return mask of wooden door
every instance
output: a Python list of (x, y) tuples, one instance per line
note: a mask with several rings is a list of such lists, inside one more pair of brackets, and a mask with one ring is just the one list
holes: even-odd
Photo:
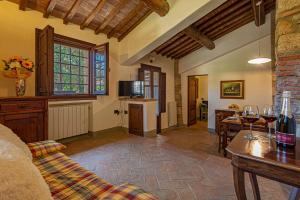
[(196, 78), (194, 77), (188, 77), (188, 126), (190, 126), (194, 124), (196, 124), (197, 120), (197, 114), (196, 116), (197, 110), (197, 96), (198, 90), (197, 92), (198, 87), (198, 83)]
[(143, 122), (143, 105), (141, 104), (129, 104), (129, 133), (142, 136), (144, 135)]

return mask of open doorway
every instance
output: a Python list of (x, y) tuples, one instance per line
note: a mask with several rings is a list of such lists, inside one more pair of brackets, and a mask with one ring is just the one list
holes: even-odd
[(208, 119), (208, 105), (209, 107), (208, 100), (208, 75), (194, 75), (188, 77), (188, 126), (196, 125), (202, 127), (202, 128), (206, 128), (208, 127), (207, 123)]

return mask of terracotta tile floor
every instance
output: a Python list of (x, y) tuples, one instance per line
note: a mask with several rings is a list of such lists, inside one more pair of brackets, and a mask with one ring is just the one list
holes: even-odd
[[(204, 123), (199, 123), (192, 127), (175, 129), (167, 132), (154, 138), (145, 138), (124, 133), (121, 131), (112, 131), (94, 136), (86, 136), (74, 141), (65, 143), (68, 147), (65, 153), (69, 155), (83, 166), (88, 169), (94, 172), (99, 176), (116, 185), (126, 182), (135, 184), (165, 200), (193, 200), (197, 199), (206, 200), (223, 200), (236, 199), (234, 190), (230, 160), (222, 157), (217, 152), (217, 139), (215, 135), (208, 133)], [(282, 200), (287, 198), (290, 188), (285, 185), (265, 179), (259, 177), (259, 182), (262, 199)], [(248, 178), (246, 181), (248, 199), (253, 199), (251, 187)]]

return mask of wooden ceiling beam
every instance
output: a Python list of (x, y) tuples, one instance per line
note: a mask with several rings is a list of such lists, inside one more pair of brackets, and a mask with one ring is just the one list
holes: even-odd
[(63, 23), (66, 24), (71, 20), (76, 13), (79, 8), (82, 1), (83, 0), (75, 0), (72, 6), (63, 19)]
[(170, 39), (164, 43), (159, 46), (159, 47), (155, 49), (156, 53), (160, 54), (163, 50), (171, 45), (175, 42), (182, 37), (186, 36), (184, 34), (180, 32), (181, 33), (178, 33)]
[(227, 22), (235, 19), (251, 9), (251, 5), (250, 4), (243, 7), (237, 11), (230, 15), (216, 22), (211, 26), (208, 27), (203, 30), (203, 34), (206, 34), (221, 26)]
[(173, 55), (173, 58), (180, 58), (183, 56), (181, 55), (186, 55), (190, 53), (195, 49), (197, 48), (198, 49), (202, 47), (202, 45), (196, 44), (195, 44), (191, 46), (187, 48), (186, 48), (180, 52), (177, 53)]
[(162, 17), (166, 15), (169, 11), (169, 5), (167, 1), (168, 0), (142, 0), (150, 9), (158, 14)]
[(199, 44), (194, 41), (192, 41), (187, 43), (186, 43), (180, 46), (180, 48), (176, 48), (176, 50), (172, 52), (171, 52), (165, 56), (169, 57), (173, 57), (173, 56), (178, 54), (192, 47), (192, 46), (199, 45)]
[(116, 32), (118, 32), (130, 22), (130, 19), (131, 21), (145, 5), (144, 2), (140, 1), (138, 5), (127, 14), (124, 19), (111, 30), (107, 35), (108, 39), (109, 38), (113, 37)]
[(179, 44), (180, 45), (175, 46), (175, 48), (173, 48), (169, 51), (164, 53), (164, 54), (161, 55), (164, 56), (171, 57), (169, 56), (177, 52), (178, 51), (179, 51), (186, 46), (192, 43), (196, 43), (195, 42), (193, 39), (186, 37), (184, 41)]
[(210, 20), (216, 15), (223, 12), (223, 11), (226, 12), (226, 8), (227, 9), (231, 6), (237, 2), (241, 1), (239, 0), (229, 0), (227, 1), (212, 11), (210, 12), (206, 15), (196, 22), (194, 24), (195, 27), (199, 27), (202, 24), (206, 23), (206, 21)]
[(120, 41), (127, 35), (136, 27), (146, 18), (152, 13), (152, 10), (150, 10), (146, 12), (143, 17), (142, 17), (138, 20), (131, 26), (118, 37), (118, 41)]
[(128, 0), (120, 0), (120, 1), (117, 6), (113, 8), (105, 19), (95, 31), (96, 34), (98, 34), (104, 30), (104, 29), (111, 21), (117, 14), (121, 9), (123, 7), (127, 4)]
[(83, 29), (88, 26), (91, 22), (96, 16), (99, 11), (100, 13), (100, 11), (103, 7), (107, 1), (108, 0), (99, 0), (98, 4), (97, 5), (93, 10), (86, 18), (82, 23), (80, 26), (80, 29)]
[(170, 51), (178, 46), (179, 46), (188, 39), (190, 39), (190, 38), (184, 35), (181, 36), (181, 37), (174, 41), (170, 44), (168, 45), (163, 49), (159, 52), (160, 54), (164, 56), (166, 54), (170, 52)]
[(251, 0), (253, 14), (254, 16), (255, 24), (256, 26), (260, 26), (264, 24), (265, 22), (265, 10), (264, 6), (265, 4), (264, 0)]
[(221, 32), (225, 29), (233, 24), (238, 23), (245, 18), (249, 16), (251, 16), (251, 10), (247, 11), (249, 12), (246, 12), (243, 14), (237, 17), (232, 20), (228, 21), (225, 23), (223, 23), (223, 25), (218, 27), (207, 33), (207, 35), (212, 35), (216, 33)]
[(25, 11), (28, 3), (28, 0), (20, 0), (19, 3), (19, 10), (21, 10)]
[(215, 45), (213, 41), (205, 35), (201, 33), (196, 29), (191, 26), (183, 30), (184, 34), (185, 34), (189, 37), (193, 39), (201, 45), (206, 47), (207, 48), (211, 50), (215, 48)]
[[(199, 26), (197, 26), (198, 30), (203, 31), (212, 26), (216, 23), (220, 22), (220, 21), (225, 19), (233, 15), (237, 12), (248, 6), (252, 6), (251, 5), (249, 1), (241, 1), (236, 4), (230, 7), (224, 11), (220, 13), (216, 16), (212, 18), (208, 21), (206, 23), (202, 24)], [(250, 9), (251, 9), (251, 7), (247, 8)]]
[(45, 18), (48, 18), (52, 13), (56, 4), (57, 4), (57, 0), (49, 0), (48, 4), (43, 15)]
[(251, 22), (253, 20), (253, 16), (252, 15), (248, 15), (250, 16), (247, 16), (243, 19), (234, 23), (233, 23), (229, 25), (225, 28), (218, 32), (213, 33), (215, 34), (210, 35), (210, 37), (215, 39), (215, 40), (237, 29), (246, 24)]

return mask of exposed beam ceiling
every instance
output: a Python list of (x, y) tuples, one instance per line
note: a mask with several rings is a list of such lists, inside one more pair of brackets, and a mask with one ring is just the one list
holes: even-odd
[(169, 5), (167, 1), (165, 0), (143, 0), (141, 1), (145, 2), (148, 7), (161, 16), (165, 16), (168, 13), (169, 9)]
[(206, 47), (207, 48), (211, 50), (215, 48), (215, 45), (213, 41), (205, 35), (201, 33), (196, 29), (194, 27), (190, 26), (191, 27), (186, 28), (183, 32), (189, 37), (193, 39), (195, 41), (201, 45)]
[(49, 0), (48, 6), (46, 8), (44, 13), (44, 17), (46, 18), (50, 17), (48, 16), (51, 15), (52, 11), (53, 11), (55, 6), (57, 2), (57, 0)]
[(128, 1), (129, 0), (120, 0), (119, 4), (115, 7), (112, 10), (105, 19), (95, 31), (96, 34), (99, 34), (111, 21), (121, 9)]
[[(203, 47), (207, 47), (209, 49), (214, 49), (214, 41), (235, 30), (255, 20), (253, 9), (253, 1), (259, 1), (257, 0), (228, 0), (204, 16), (199, 19), (188, 27), (179, 32), (154, 50), (157, 54), (175, 59), (179, 59)], [(261, 6), (261, 12), (257, 12), (261, 14), (261, 24), (265, 23), (265, 15), (271, 12), (275, 7), (276, 0), (265, 0)], [(193, 41), (188, 40), (193, 38)]]
[(97, 5), (88, 16), (80, 26), (81, 29), (83, 29), (88, 26), (91, 22), (96, 16), (99, 11), (103, 8), (107, 0), (99, 0), (99, 1)]
[(82, 1), (83, 0), (75, 0), (70, 10), (68, 11), (63, 20), (63, 23), (66, 24), (72, 19), (78, 10), (80, 5)]
[(125, 37), (147, 17), (153, 12), (156, 12), (162, 16), (166, 15), (170, 9), (167, 0), (7, 0), (19, 4), (19, 9), (24, 11), (28, 8), (42, 12), (44, 17), (48, 18), (49, 16), (63, 19), (63, 23), (67, 25), (70, 23), (79, 25), (81, 29), (89, 28), (96, 32), (94, 34), (102, 33), (106, 34), (109, 38), (113, 37), (118, 39), (120, 41)]
[(251, 0), (253, 14), (254, 16), (256, 26), (259, 26), (264, 24), (265, 22), (265, 11), (264, 4), (265, 4), (264, 0)]

